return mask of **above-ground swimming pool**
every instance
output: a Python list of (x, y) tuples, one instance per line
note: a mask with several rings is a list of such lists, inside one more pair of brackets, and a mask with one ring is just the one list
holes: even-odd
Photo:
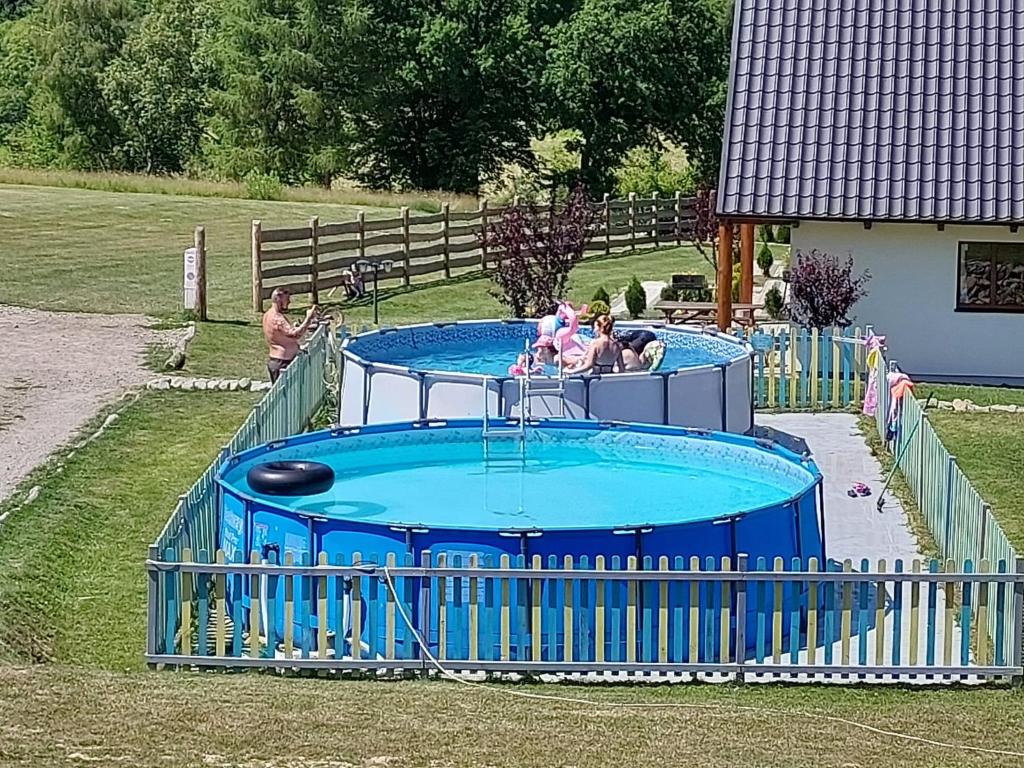
[[(592, 421), (546, 420), (528, 427), (522, 436), (511, 434), (483, 440), (480, 420), (453, 420), (377, 425), (318, 432), (259, 447), (230, 458), (220, 469), (220, 545), (230, 561), (255, 551), (260, 558), (292, 558), (295, 563), (313, 562), (323, 551), (331, 564), (359, 553), (364, 561), (383, 562), (388, 555), (398, 555), (398, 562), (427, 550), (450, 557), (475, 555), (497, 561), (500, 555), (587, 558), (667, 557), (733, 558), (741, 552), (755, 558), (824, 558), (818, 470), (809, 457), (797, 455), (767, 441), (726, 434), (651, 425), (610, 424)], [(247, 477), (252, 466), (273, 461), (314, 461), (329, 465), (336, 475), (327, 491), (309, 496), (267, 496), (251, 490)], [(274, 612), (278, 631), (284, 622), (283, 598)], [(334, 612), (335, 594), (327, 600)], [(235, 591), (231, 599), (248, 599)]]
[[(517, 416), (520, 412), (520, 382), (508, 374), (508, 367), (537, 335), (537, 322), (492, 320), (418, 325), (367, 332), (346, 338), (342, 344), (342, 379), (338, 419), (344, 426), (435, 418), (483, 418), (486, 401), (489, 416)], [(645, 323), (618, 323), (616, 330), (649, 329), (667, 346), (664, 359), (657, 371), (573, 376), (560, 380), (553, 369), (531, 380), (528, 411), (531, 415), (654, 423), (745, 433), (753, 427), (751, 348), (739, 339), (709, 330)]]

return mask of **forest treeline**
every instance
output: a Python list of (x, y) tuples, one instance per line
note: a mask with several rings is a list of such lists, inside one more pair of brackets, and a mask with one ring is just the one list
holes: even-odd
[(631, 151), (668, 142), (685, 152), (689, 177), (698, 183), (712, 181), (717, 171), (728, 66), (729, 10), (722, 0), (0, 0), (0, 163), (19, 166), (174, 174), (269, 183), (329, 185), (342, 178), (380, 189), (432, 189), (474, 194), (510, 166), (538, 170), (530, 139), (558, 132), (568, 136), (575, 168), (547, 169), (553, 183), (567, 185), (577, 175), (593, 190), (613, 189), (615, 171)]

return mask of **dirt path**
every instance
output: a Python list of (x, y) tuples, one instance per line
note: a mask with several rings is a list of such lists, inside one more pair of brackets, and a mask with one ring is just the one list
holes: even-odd
[(105, 405), (118, 397), (127, 389), (143, 382), (154, 374), (144, 368), (144, 355), (148, 344), (166, 339), (167, 334), (148, 330), (149, 319), (138, 315), (97, 315), (47, 312), (0, 305), (0, 344), (4, 357), (0, 370), (0, 502), (8, 497), (31, 470), (41, 463)]

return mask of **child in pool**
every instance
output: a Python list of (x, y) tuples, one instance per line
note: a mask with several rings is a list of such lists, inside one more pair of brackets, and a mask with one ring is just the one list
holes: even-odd
[(508, 373), (513, 376), (522, 376), (527, 375), (527, 372), (534, 375), (543, 373), (544, 369), (543, 365), (536, 362), (532, 356), (525, 353), (520, 353), (515, 364), (509, 366)]

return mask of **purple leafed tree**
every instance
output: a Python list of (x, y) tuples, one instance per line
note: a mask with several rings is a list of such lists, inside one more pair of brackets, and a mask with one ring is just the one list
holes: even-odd
[(569, 274), (582, 257), (586, 246), (594, 233), (595, 213), (583, 188), (577, 185), (563, 206), (538, 206), (530, 204), (510, 208), (481, 236), (489, 250), (497, 254), (496, 263), (489, 274), (497, 289), (493, 293), (514, 317), (540, 316), (551, 312), (557, 303), (564, 298)]
[(851, 324), (849, 315), (854, 305), (867, 294), (866, 284), (871, 276), (867, 271), (855, 276), (853, 272), (854, 262), (849, 255), (844, 262), (834, 255), (813, 250), (807, 253), (797, 252), (790, 270), (791, 301), (790, 313), (793, 320), (806, 327), (822, 329), (834, 326), (846, 327)]

